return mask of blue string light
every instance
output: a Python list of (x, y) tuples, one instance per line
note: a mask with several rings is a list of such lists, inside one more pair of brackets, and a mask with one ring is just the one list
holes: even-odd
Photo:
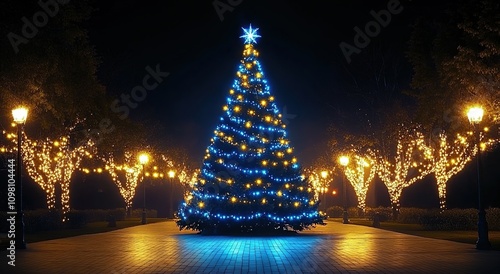
[(237, 77), (233, 82), (219, 121), (205, 155), (201, 170), (190, 199), (180, 206), (178, 226), (199, 230), (208, 229), (207, 226), (228, 225), (230, 221), (236, 221), (247, 227), (267, 225), (272, 221), (274, 227), (305, 227), (323, 222), (317, 210), (318, 202), (314, 200), (312, 191), (302, 175), (300, 166), (293, 154), (282, 117), (266, 80), (260, 63), (257, 59), (259, 54), (253, 46), (261, 36), (257, 34), (258, 28), (254, 29), (250, 26), (240, 38), (245, 38), (243, 57), (236, 73)]

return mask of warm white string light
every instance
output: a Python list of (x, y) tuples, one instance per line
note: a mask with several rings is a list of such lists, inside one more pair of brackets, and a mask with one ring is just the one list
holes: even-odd
[[(132, 207), (133, 199), (136, 193), (139, 182), (143, 181), (143, 173), (142, 166), (135, 158), (132, 152), (128, 151), (124, 153), (124, 163), (115, 163), (115, 157), (111, 154), (106, 157), (99, 157), (104, 162), (105, 166), (91, 169), (89, 168), (81, 168), (82, 171), (87, 174), (91, 172), (100, 173), (107, 171), (110, 175), (114, 183), (118, 188), (121, 195), (124, 200), (127, 213)], [(165, 162), (164, 170), (155, 165), (144, 172), (144, 176), (149, 177), (152, 179), (164, 179), (168, 177), (172, 178), (177, 177), (182, 184), (191, 188), (193, 187), (200, 170), (190, 173), (185, 165), (179, 165), (167, 156), (161, 154), (160, 158)]]
[[(84, 157), (92, 158), (95, 149), (93, 141), (88, 141), (75, 147), (70, 146), (70, 135), (64, 136), (56, 139), (34, 140), (30, 139), (23, 132), (22, 154), (24, 166), (28, 174), (42, 189), (45, 192), (47, 205), (48, 209), (54, 209), (56, 205), (55, 189), (58, 183), (61, 188), (61, 207), (64, 218), (63, 221), (67, 220), (65, 214), (70, 210), (69, 198), (70, 200), (70, 191), (69, 186), (73, 172), (79, 168)], [(11, 133), (6, 136), (15, 144), (17, 144), (17, 134)]]
[(358, 206), (364, 213), (366, 206), (366, 198), (370, 182), (374, 179), (377, 170), (376, 167), (375, 155), (372, 151), (368, 151), (365, 156), (360, 156), (358, 151), (354, 151), (351, 156), (352, 160), (345, 168), (345, 175), (347, 179), (353, 187), (357, 196), (358, 202)]
[(423, 155), (429, 155), (429, 147), (425, 145), (423, 133), (413, 130), (408, 130), (400, 131), (398, 135), (396, 151), (396, 155), (393, 162), (381, 157), (377, 161), (377, 173), (380, 178), (388, 189), (394, 213), (396, 217), (399, 212), (400, 204), (400, 199), (403, 189), (411, 185), (432, 172), (432, 161), (427, 157), (423, 157)]
[(190, 172), (185, 170), (181, 171), (181, 175), (179, 175), (179, 179), (181, 182), (185, 187), (184, 198), (185, 202), (187, 202), (192, 199), (192, 192), (195, 187), (198, 177), (200, 173), (200, 169), (195, 169), (194, 171)]
[[(100, 158), (105, 164), (104, 170), (106, 170), (110, 175), (114, 184), (117, 186), (122, 197), (124, 199), (126, 211), (127, 213), (132, 207), (133, 199), (135, 195), (138, 183), (142, 179), (143, 173), (142, 166), (135, 158), (132, 153), (128, 151), (124, 153), (124, 163), (120, 164), (116, 163), (114, 158), (111, 153), (107, 158)], [(103, 168), (92, 169), (95, 172), (101, 173)], [(82, 169), (85, 173), (89, 173), (91, 171), (88, 169)]]
[(310, 168), (308, 169), (304, 168), (304, 172), (307, 176), (309, 184), (308, 189), (314, 191), (314, 200), (320, 200), (320, 195), (327, 193), (330, 185), (331, 178), (328, 177), (332, 175), (333, 169), (331, 171), (325, 168)]
[[(474, 134), (468, 131), (466, 135), (457, 134), (453, 142), (449, 142), (448, 138), (444, 132), (439, 135), (439, 144), (431, 150), (432, 169), (437, 182), (440, 205), (440, 209), (442, 210), (446, 209), (446, 190), (447, 184), (450, 178), (460, 172), (472, 159), (477, 153), (477, 147), (474, 145), (475, 141), (473, 140)], [(480, 146), (482, 151), (492, 147), (499, 141), (495, 139), (484, 140), (484, 135), (481, 134)]]
[(442, 133), (439, 136), (439, 144), (433, 149), (431, 157), (433, 164), (433, 172), (436, 179), (440, 204), (440, 209), (443, 210), (446, 208), (446, 186), (450, 178), (462, 170), (468, 162), (470, 162), (477, 151), (473, 141), (467, 139), (472, 135), (464, 136), (457, 134), (453, 142), (449, 142), (446, 134)]

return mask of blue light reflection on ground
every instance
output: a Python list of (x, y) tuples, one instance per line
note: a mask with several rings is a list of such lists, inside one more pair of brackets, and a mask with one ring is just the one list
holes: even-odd
[(264, 261), (266, 265), (271, 266), (273, 272), (311, 273), (316, 272), (317, 264), (313, 257), (317, 252), (321, 242), (330, 237), (326, 235), (307, 235), (285, 236), (254, 237), (250, 236), (211, 236), (189, 235), (177, 235), (179, 251), (182, 252), (181, 257), (198, 262), (206, 262), (210, 265), (204, 265), (204, 269), (209, 268), (216, 272), (223, 271), (240, 271), (244, 272), (249, 271), (264, 271), (267, 269), (258, 269), (258, 265), (263, 265), (259, 262)]

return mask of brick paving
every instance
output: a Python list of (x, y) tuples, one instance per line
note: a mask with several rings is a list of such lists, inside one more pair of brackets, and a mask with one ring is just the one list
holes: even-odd
[(128, 228), (105, 233), (80, 236), (28, 244), (28, 250), (17, 250), (15, 267), (7, 266), (6, 250), (1, 251), (2, 261), (0, 273), (109, 273), (113, 274), (126, 273), (500, 273), (500, 251), (480, 251), (475, 249), (474, 243), (466, 244), (407, 235), (374, 228), (334, 222), (291, 236), (203, 236), (191, 231), (179, 231), (172, 220)]

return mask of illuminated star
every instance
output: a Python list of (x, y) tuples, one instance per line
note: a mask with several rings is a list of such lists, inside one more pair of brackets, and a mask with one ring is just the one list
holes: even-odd
[(259, 29), (260, 28), (252, 29), (251, 25), (251, 23), (248, 29), (242, 28), (245, 34), (239, 37), (245, 39), (245, 44), (250, 43), (250, 44), (254, 43), (255, 44), (257, 43), (255, 39), (258, 38), (262, 37), (256, 33)]

